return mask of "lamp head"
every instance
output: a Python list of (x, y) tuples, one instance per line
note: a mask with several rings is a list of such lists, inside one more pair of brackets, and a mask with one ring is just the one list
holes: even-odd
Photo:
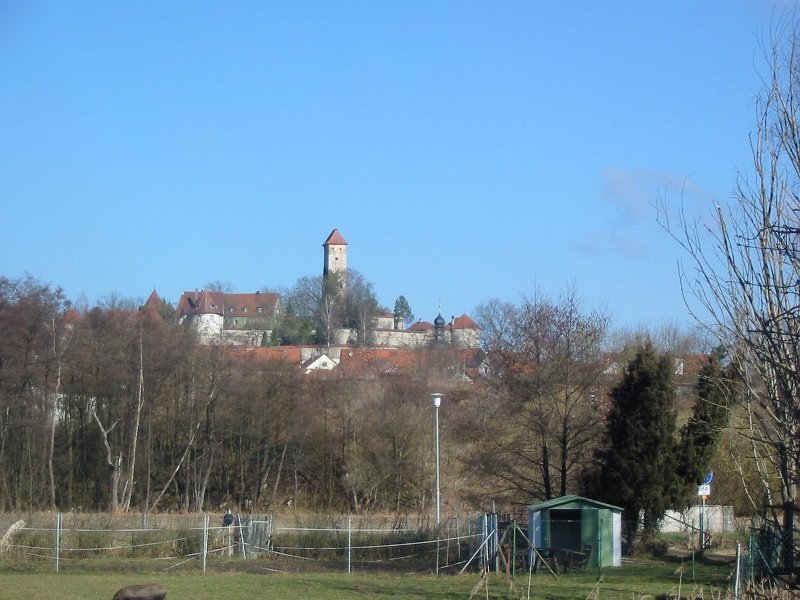
[(439, 393), (433, 393), (431, 394), (430, 395), (431, 399), (435, 408), (439, 408), (440, 407), (443, 396), (443, 394)]

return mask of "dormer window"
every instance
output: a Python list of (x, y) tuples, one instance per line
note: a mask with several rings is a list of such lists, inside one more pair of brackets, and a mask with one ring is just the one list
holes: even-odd
[(230, 307), (229, 309), (229, 313), (231, 314), (235, 314), (236, 310), (235, 307)]
[(257, 312), (260, 314), (263, 314), (264, 310), (262, 306), (260, 306), (257, 308)]
[(243, 310), (243, 313), (247, 313), (248, 311), (248, 307), (245, 307), (241, 310)]

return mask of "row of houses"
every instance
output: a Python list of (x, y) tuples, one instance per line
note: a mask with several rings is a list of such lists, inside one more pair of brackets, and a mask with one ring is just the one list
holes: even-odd
[(453, 381), (472, 382), (483, 373), (485, 353), (479, 349), (449, 348), (445, 347), (420, 350), (411, 348), (376, 348), (349, 346), (281, 346), (263, 347), (241, 346), (230, 350), (240, 357), (257, 361), (278, 360), (297, 367), (306, 374), (330, 372), (345, 379), (370, 378), (389, 375), (423, 373), (429, 374), (433, 372), (438, 376)]

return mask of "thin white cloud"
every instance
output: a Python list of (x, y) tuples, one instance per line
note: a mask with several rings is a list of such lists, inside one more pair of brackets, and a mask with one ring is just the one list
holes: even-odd
[(608, 168), (600, 174), (603, 182), (602, 198), (611, 206), (616, 208), (623, 221), (633, 223), (651, 219), (653, 214), (653, 210), (659, 198), (689, 200), (697, 199), (706, 200), (714, 197), (686, 176), (678, 176), (664, 172), (615, 168)]
[(664, 172), (626, 169), (613, 167), (601, 171), (601, 213), (596, 220), (596, 228), (586, 234), (576, 242), (577, 249), (584, 254), (610, 254), (632, 258), (645, 256), (648, 252), (657, 228), (657, 204), (661, 201), (671, 202), (675, 201), (684, 202), (698, 200), (706, 201), (713, 197), (686, 177), (680, 177)]
[(610, 229), (604, 232), (596, 230), (577, 240), (574, 245), (581, 254), (590, 256), (607, 255), (611, 254), (631, 258), (637, 258), (646, 254), (647, 250), (647, 245), (637, 239), (631, 234), (622, 233)]

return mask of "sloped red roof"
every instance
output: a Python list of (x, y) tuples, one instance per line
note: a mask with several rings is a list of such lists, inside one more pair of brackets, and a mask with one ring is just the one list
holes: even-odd
[(157, 292), (153, 290), (144, 305), (140, 309), (142, 313), (153, 319), (161, 319), (161, 310), (163, 302)]
[(347, 243), (339, 232), (338, 229), (334, 229), (323, 244), (323, 246), (328, 245), (347, 245)]
[[(247, 315), (248, 316), (272, 316), (274, 312), (280, 297), (278, 293), (258, 293), (224, 294), (224, 307), (227, 315), (230, 308), (234, 308), (237, 316)], [(262, 312), (257, 312), (260, 307)]]
[(466, 313), (453, 320), (452, 327), (454, 329), (480, 329), (476, 322), (469, 317)]
[(344, 377), (369, 374), (377, 375), (395, 374), (401, 371), (409, 370), (417, 364), (421, 353), (410, 349), (400, 348), (385, 348), (381, 349), (355, 349), (347, 351), (342, 351), (338, 368)]
[(281, 360), (294, 365), (300, 365), (302, 361), (301, 348), (297, 346), (278, 346), (250, 347), (236, 346), (229, 349), (234, 355), (265, 361), (274, 360)]
[[(181, 296), (176, 311), (178, 315), (182, 317), (195, 314), (228, 314), (230, 308), (234, 308), (236, 316), (264, 316), (269, 317), (273, 316), (280, 297), (278, 293), (246, 293), (226, 294), (222, 292), (213, 291), (187, 292)], [(258, 308), (263, 308), (260, 313)]]
[(418, 321), (406, 329), (406, 331), (413, 332), (425, 332), (433, 330), (435, 328), (433, 324), (429, 322), (425, 321)]
[(144, 310), (158, 310), (161, 304), (161, 300), (159, 296), (154, 289), (148, 298), (144, 305)]
[(197, 314), (223, 314), (224, 302), (225, 293), (221, 292), (202, 290), (204, 291), (188, 291), (183, 293), (178, 303), (176, 310), (177, 315), (180, 317)]
[(403, 372), (409, 372), (436, 362), (441, 362), (456, 367), (465, 372), (478, 366), (484, 355), (482, 351), (477, 349), (418, 350), (409, 348), (383, 348), (381, 349), (354, 349), (347, 351), (342, 351), (337, 369), (343, 377), (356, 377), (373, 375), (391, 375)]

